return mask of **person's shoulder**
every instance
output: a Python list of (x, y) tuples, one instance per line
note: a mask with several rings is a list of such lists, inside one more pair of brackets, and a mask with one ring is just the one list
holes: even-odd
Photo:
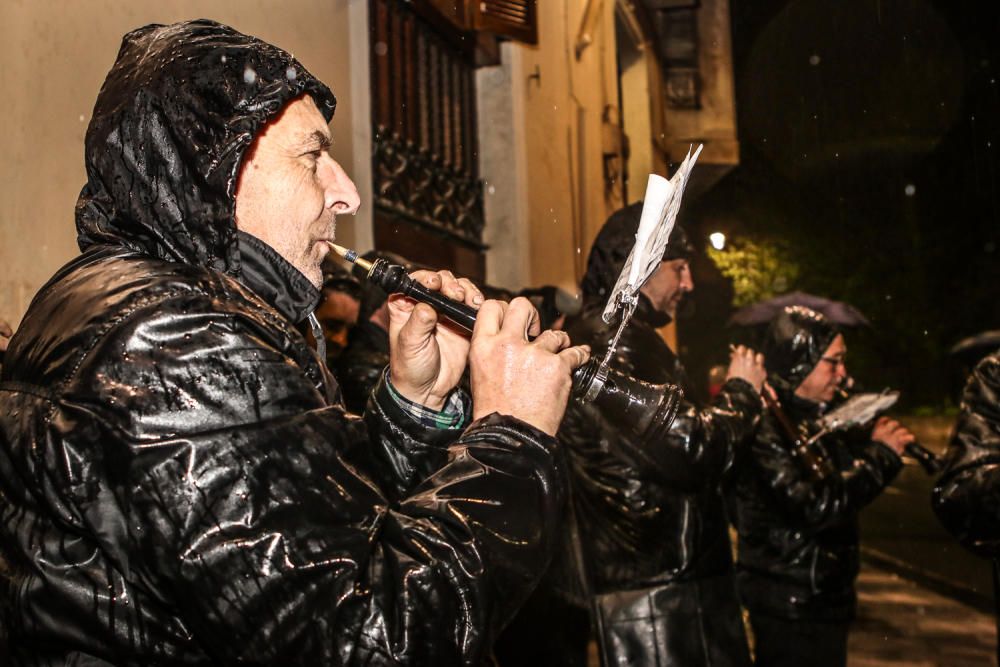
[(211, 269), (117, 252), (81, 256), (62, 269), (36, 296), (24, 318), (18, 332), (17, 346), (6, 360), (13, 366), (9, 370), (25, 380), (50, 386), (64, 380), (78, 368), (86, 355), (103, 341), (135, 333), (137, 323), (173, 320), (176, 325), (179, 315), (227, 316), (260, 310), (251, 293), (230, 277)]
[(969, 426), (973, 422), (989, 425), (995, 433), (1000, 433), (1000, 352), (989, 355), (979, 362), (970, 376), (962, 395), (962, 412), (957, 426), (960, 430)]
[(970, 378), (969, 389), (973, 392), (987, 391), (993, 395), (994, 399), (1000, 397), (1000, 350), (982, 359), (975, 368)]

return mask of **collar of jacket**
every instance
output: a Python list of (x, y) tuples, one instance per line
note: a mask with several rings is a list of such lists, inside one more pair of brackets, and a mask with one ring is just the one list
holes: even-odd
[(797, 425), (805, 421), (814, 421), (820, 418), (824, 412), (825, 404), (819, 403), (802, 398), (792, 392), (790, 392), (775, 388), (782, 406), (785, 412), (792, 421)]
[(303, 321), (316, 309), (322, 294), (302, 273), (283, 258), (271, 247), (256, 237), (238, 230), (237, 237), (241, 266), (239, 281), (253, 291), (292, 323), (297, 325)]
[(639, 300), (634, 317), (646, 323), (655, 328), (659, 328), (668, 325), (672, 320), (671, 316), (667, 313), (655, 309), (652, 303), (646, 295), (640, 292), (639, 295)]

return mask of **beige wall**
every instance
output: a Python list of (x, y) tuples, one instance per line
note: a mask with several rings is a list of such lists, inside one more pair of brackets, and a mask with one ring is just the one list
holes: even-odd
[[(4, 102), (0, 106), (0, 276), (0, 317), (17, 323), (34, 293), (58, 267), (77, 254), (73, 217), (74, 204), (84, 180), (83, 138), (97, 92), (115, 57), (123, 34), (140, 25), (203, 17), (217, 20), (286, 48), (339, 96), (337, 116), (333, 123), (334, 154), (358, 180), (364, 201), (370, 201), (370, 168), (368, 162), (367, 84), (355, 96), (350, 93), (367, 79), (367, 32), (356, 28), (366, 23), (366, 0), (161, 0), (157, 2), (128, 0), (3, 0), (0, 11), (0, 90), (4, 90)], [(347, 242), (370, 246), (370, 219), (360, 214), (356, 222), (361, 233), (342, 227), (341, 237)], [(350, 68), (351, 53), (362, 55), (363, 68)]]
[[(586, 1), (538, 2), (539, 45), (504, 44), (502, 73), (485, 75), (492, 85), (510, 87), (488, 95), (495, 106), (491, 109), (480, 92), (480, 138), (484, 156), (481, 173), (486, 180), (487, 243), (492, 246), (487, 260), (488, 280), (512, 288), (550, 283), (574, 291), (582, 272), (590, 243), (606, 217), (619, 203), (605, 199), (602, 159), (602, 114), (607, 104), (618, 106), (614, 45), (613, 0), (593, 0), (592, 43), (576, 58), (574, 46), (584, 15)], [(519, 165), (520, 177), (511, 179), (507, 174), (513, 165)], [(496, 124), (496, 114), (511, 113), (503, 125)]]

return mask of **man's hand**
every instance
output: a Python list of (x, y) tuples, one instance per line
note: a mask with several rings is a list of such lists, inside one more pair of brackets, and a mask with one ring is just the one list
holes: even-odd
[(740, 345), (731, 348), (731, 357), (726, 379), (740, 378), (751, 384), (760, 393), (767, 375), (764, 365), (764, 355), (755, 353), (752, 349)]
[(872, 430), (871, 439), (887, 446), (901, 456), (906, 445), (916, 441), (916, 439), (912, 432), (895, 420), (884, 416), (877, 420)]
[[(400, 294), (393, 294), (388, 298), (390, 354), (390, 375), (393, 387), (405, 398), (435, 410), (440, 410), (462, 376), (468, 357), (470, 342), (467, 333), (446, 322), (439, 322), (437, 312), (427, 304), (419, 303)], [(476, 308), (483, 303), (483, 295), (473, 283), (466, 279), (457, 279), (448, 271), (435, 272), (420, 270), (410, 274), (412, 278), (429, 289), (439, 291), (446, 296)]]
[(0, 352), (5, 352), (8, 346), (9, 340), (13, 335), (13, 331), (9, 323), (4, 320), (0, 319)]
[(527, 336), (539, 334), (539, 320), (537, 311), (526, 298), (520, 297), (509, 302), (487, 301), (480, 310), (473, 335), (470, 362), (474, 420), (495, 412), (515, 417), (551, 435), (555, 435), (563, 416), (571, 390), (573, 370), (589, 359), (590, 351), (588, 346), (571, 346), (568, 335), (563, 331), (545, 330), (531, 343)]

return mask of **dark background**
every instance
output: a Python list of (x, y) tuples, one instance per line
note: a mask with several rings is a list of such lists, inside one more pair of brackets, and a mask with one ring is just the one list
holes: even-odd
[[(741, 164), (685, 212), (695, 238), (704, 244), (712, 231), (786, 244), (802, 268), (791, 288), (846, 301), (856, 306), (872, 321), (872, 328), (848, 332), (850, 372), (871, 389), (889, 386), (903, 390), (903, 408), (946, 409), (956, 401), (967, 366), (947, 353), (960, 338), (1000, 326), (1000, 207), (997, 152), (1000, 139), (1000, 3), (916, 0), (733, 0), (731, 8)], [(732, 313), (730, 284), (704, 255), (694, 260), (695, 297), (680, 315), (680, 346), (693, 380), (703, 387), (709, 365), (723, 362), (733, 331), (718, 326)]]

